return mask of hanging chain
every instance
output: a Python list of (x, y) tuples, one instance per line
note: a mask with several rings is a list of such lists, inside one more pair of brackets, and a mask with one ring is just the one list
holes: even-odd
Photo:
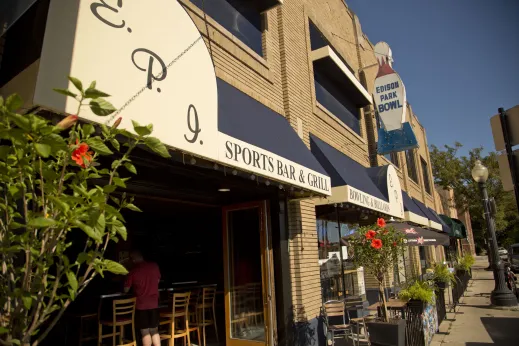
[[(147, 84), (134, 94), (129, 100), (125, 102), (123, 106), (118, 109), (117, 111), (112, 114), (105, 124), (107, 125), (112, 122), (114, 118), (118, 115), (127, 107), (141, 95), (145, 90), (155, 82), (155, 79), (152, 79), (151, 84)], [(194, 41), (182, 52), (169, 63), (164, 70), (156, 76), (158, 80), (167, 69), (168, 69), (187, 53), (190, 50), (201, 40), (202, 40), (202, 36), (200, 36)]]

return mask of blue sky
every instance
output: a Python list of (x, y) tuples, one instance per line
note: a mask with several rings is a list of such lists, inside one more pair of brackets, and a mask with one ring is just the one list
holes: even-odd
[(489, 120), (501, 106), (507, 109), (519, 104), (519, 0), (346, 0), (347, 5), (358, 15), (363, 31), (374, 44), (385, 40), (393, 50), (394, 68), (400, 75), (406, 87), (408, 101), (427, 131), (428, 143), (440, 146), (458, 141), (465, 145), (459, 154), (466, 154), (470, 148), (482, 146), (488, 151), (495, 150)]

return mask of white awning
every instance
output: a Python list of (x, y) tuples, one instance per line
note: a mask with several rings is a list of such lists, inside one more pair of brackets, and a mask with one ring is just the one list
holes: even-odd
[[(312, 51), (311, 56), (312, 61), (327, 70), (331, 70), (331, 74), (335, 79), (339, 79), (340, 84), (345, 86), (345, 89), (349, 89), (353, 91), (357, 105), (360, 108), (372, 104), (373, 101), (372, 96), (362, 85), (355, 76), (341, 59), (330, 46), (326, 46)], [(349, 84), (351, 87), (347, 88)]]

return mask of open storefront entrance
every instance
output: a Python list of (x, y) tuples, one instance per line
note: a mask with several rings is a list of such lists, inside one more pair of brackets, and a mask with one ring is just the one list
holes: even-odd
[(271, 345), (273, 338), (273, 320), (274, 315), (273, 298), (273, 271), (271, 237), (270, 230), (268, 226), (268, 210), (265, 202), (257, 202), (223, 208), (224, 248), (226, 327), (226, 345), (231, 346), (264, 345)]

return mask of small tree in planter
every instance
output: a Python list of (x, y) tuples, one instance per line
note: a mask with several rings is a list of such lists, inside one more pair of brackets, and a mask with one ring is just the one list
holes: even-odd
[(449, 267), (445, 264), (441, 263), (435, 263), (433, 266), (433, 274), (432, 276), (435, 283), (439, 288), (445, 288), (447, 284), (451, 283), (449, 284), (455, 285), (456, 281), (454, 273), (450, 271)]
[[(80, 294), (94, 277), (108, 271), (117, 274), (126, 274), (126, 269), (120, 264), (103, 257), (109, 242), (127, 238), (121, 209), (140, 211), (124, 193), (120, 199), (112, 195), (117, 188), (124, 188), (129, 178), (120, 176), (121, 168), (132, 174), (136, 174), (136, 169), (130, 159), (131, 152), (137, 145), (144, 145), (164, 157), (169, 157), (168, 151), (158, 139), (151, 137), (152, 125), (144, 126), (134, 123), (135, 135), (117, 128), (121, 120), (117, 120), (110, 126), (78, 125), (78, 115), (82, 107), (90, 107), (93, 113), (105, 117), (116, 110), (105, 98), (110, 96), (97, 89), (94, 81), (86, 89), (78, 79), (69, 78), (77, 90), (55, 90), (78, 101), (78, 114), (69, 116), (56, 125), (35, 114), (22, 115), (15, 112), (24, 104), (18, 95), (12, 95), (5, 100), (0, 97), (0, 311), (0, 345), (39, 345), (55, 325), (71, 302)], [(79, 232), (85, 234), (81, 252), (73, 254), (68, 250), (72, 244), (72, 236)], [(101, 166), (98, 159), (104, 155), (112, 158), (106, 167)], [(82, 238), (74, 236), (74, 246)], [(125, 136), (124, 145), (117, 140)]]
[(398, 262), (398, 257), (402, 255), (405, 247), (404, 236), (401, 232), (396, 231), (393, 227), (386, 225), (385, 219), (379, 218), (375, 225), (359, 228), (355, 234), (348, 239), (349, 246), (353, 254), (353, 260), (358, 267), (363, 266), (366, 272), (374, 276), (378, 282), (379, 290), (379, 297), (384, 321), (388, 322), (388, 318), (385, 294), (385, 277), (394, 267)]

